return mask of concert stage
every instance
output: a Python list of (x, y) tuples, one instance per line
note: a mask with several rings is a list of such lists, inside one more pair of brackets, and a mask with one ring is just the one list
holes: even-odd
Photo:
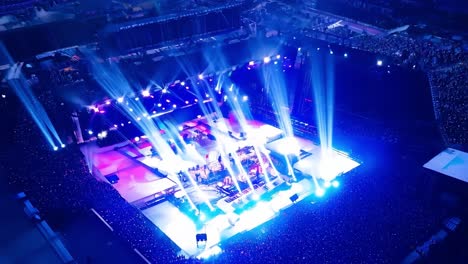
[[(109, 181), (122, 197), (135, 206), (176, 244), (184, 255), (196, 257), (206, 255), (217, 248), (220, 243), (238, 234), (252, 229), (279, 215), (279, 212), (324, 188), (317, 179), (323, 179), (323, 160), (320, 147), (312, 141), (302, 138), (284, 138), (281, 130), (270, 125), (254, 120), (247, 121), (247, 125), (242, 128), (229, 118), (219, 118), (210, 123), (203, 117), (180, 124), (178, 133), (184, 142), (172, 142), (172, 147), (176, 155), (170, 159), (165, 159), (154, 152), (150, 143), (143, 137), (105, 148), (99, 148), (91, 142), (83, 146), (82, 151), (92, 165), (94, 174), (98, 179)], [(344, 154), (333, 150), (327, 163), (327, 182), (360, 165)], [(290, 165), (294, 168), (297, 177), (281, 172), (275, 156), (295, 156)], [(197, 234), (206, 234), (208, 240), (197, 244)]]

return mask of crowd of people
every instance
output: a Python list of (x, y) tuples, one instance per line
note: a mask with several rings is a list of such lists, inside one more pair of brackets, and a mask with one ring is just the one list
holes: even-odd
[(428, 72), (428, 75), (432, 91), (434, 106), (434, 110), (442, 132), (446, 140), (449, 145), (468, 145), (468, 134), (466, 130), (468, 126), (468, 90), (465, 88), (468, 87), (468, 80), (466, 73), (468, 70), (468, 65), (464, 64), (457, 64), (452, 66), (447, 67)]

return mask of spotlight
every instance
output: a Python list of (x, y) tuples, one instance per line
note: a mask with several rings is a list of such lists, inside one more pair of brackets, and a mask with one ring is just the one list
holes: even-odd
[(198, 102), (198, 99), (194, 99), (195, 102)]
[(131, 108), (128, 109), (130, 110), (128, 111), (133, 112), (133, 109)]
[(106, 105), (110, 105), (111, 103), (110, 99), (109, 101), (108, 99), (106, 102)]
[(65, 148), (65, 144), (62, 143), (61, 146), (63, 148)]
[(330, 52), (330, 55), (333, 55), (334, 54), (332, 50), (330, 50), (329, 54)]
[(203, 74), (199, 74), (198, 77), (199, 80), (203, 80), (204, 78)]
[(297, 50), (297, 51), (301, 51), (301, 47), (300, 46)]
[(278, 64), (278, 61), (275, 61), (274, 63), (275, 65)]
[(163, 105), (160, 103), (158, 103), (157, 106), (160, 107)]
[(135, 101), (139, 101), (139, 97), (135, 97)]
[(377, 66), (382, 66), (383, 65), (383, 61), (381, 60), (377, 60), (377, 64), (376, 62)]
[(208, 98), (211, 96), (209, 94), (205, 94), (205, 97)]
[(118, 103), (122, 103), (124, 101), (124, 97), (119, 97), (117, 100)]
[(58, 149), (57, 145), (56, 147), (55, 145), (53, 148), (54, 151), (57, 151)]
[(150, 95), (150, 91), (148, 90), (143, 90), (142, 92), (142, 96), (145, 97), (149, 97)]
[(331, 185), (332, 184), (328, 181), (327, 180), (324, 184), (325, 189), (326, 188), (329, 188)]
[(281, 55), (277, 55), (276, 58), (276, 59), (280, 59), (281, 57)]
[(320, 51), (320, 47), (319, 48), (318, 46), (317, 51)]
[(175, 104), (173, 104), (173, 108), (176, 108), (178, 106)]
[(167, 93), (167, 88), (164, 88), (162, 91), (162, 93)]
[(323, 197), (325, 193), (325, 190), (321, 188), (317, 188), (315, 192), (316, 197)]
[(166, 102), (168, 103), (172, 102), (168, 99), (166, 99)]
[(242, 98), (242, 99), (244, 102), (248, 100), (248, 96), (244, 95)]
[(185, 104), (189, 104), (189, 101), (185, 101)]
[(334, 188), (340, 187), (338, 186), (340, 185), (339, 181), (333, 180), (335, 181), (331, 181), (333, 182), (331, 183)]
[(347, 58), (348, 56), (348, 54), (346, 53), (344, 53), (344, 57)]
[(140, 140), (140, 136), (139, 138), (138, 136), (134, 138), (135, 143), (136, 142), (139, 142)]
[(199, 217), (200, 221), (204, 222), (206, 219), (206, 215), (202, 212), (200, 212)]
[(91, 135), (93, 135), (93, 131), (92, 130), (88, 130), (88, 134)]
[(225, 102), (226, 100), (227, 102), (228, 97), (226, 94), (223, 98)]
[(251, 61), (247, 64), (250, 66), (254, 66), (255, 62), (253, 61)]
[(269, 57), (264, 57), (263, 62), (265, 63), (269, 63), (271, 60), (271, 58)]
[(4, 94), (0, 95), (3, 97), (1, 98), (6, 98), (6, 95)]
[(98, 133), (98, 137), (99, 139), (103, 139), (107, 137), (108, 134), (107, 131), (103, 131), (100, 133)]
[(185, 82), (182, 81), (180, 84), (181, 86), (185, 86)]
[(260, 197), (259, 196), (257, 193), (254, 193), (252, 196), (253, 200), (258, 201)]
[(116, 124), (113, 125), (115, 129), (116, 128), (119, 126)]

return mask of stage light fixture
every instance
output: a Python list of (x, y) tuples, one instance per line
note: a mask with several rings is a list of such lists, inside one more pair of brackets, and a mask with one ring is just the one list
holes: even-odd
[(65, 144), (62, 143), (61, 146), (63, 148), (65, 148)]
[(135, 97), (135, 101), (139, 101), (139, 97)]
[(160, 107), (163, 105), (160, 103), (158, 103), (157, 106)]
[(326, 188), (329, 188), (331, 185), (332, 184), (328, 181), (327, 180), (324, 184), (325, 189)]
[(200, 212), (199, 217), (200, 221), (202, 221), (202, 222), (206, 220), (206, 215), (202, 212)]
[(250, 66), (254, 66), (255, 62), (253, 61), (251, 61), (247, 64)]
[(111, 101), (110, 100), (106, 100), (105, 104), (106, 102), (106, 105), (110, 105), (111, 103)]
[(150, 91), (148, 90), (143, 90), (142, 92), (142, 96), (145, 97), (149, 97), (150, 95)]
[(124, 101), (124, 97), (119, 97), (117, 100), (118, 103), (122, 103)]
[(271, 58), (269, 57), (264, 57), (263, 62), (265, 63), (269, 63), (271, 60)]
[(203, 74), (199, 74), (198, 77), (199, 80), (203, 80), (204, 78)]
[(260, 197), (259, 196), (257, 193), (254, 193), (252, 196), (253, 200), (258, 201)]
[(297, 50), (297, 51), (301, 51), (301, 47), (300, 46)]
[(177, 105), (175, 104), (173, 104), (173, 108), (177, 108)]
[(188, 102), (186, 99), (185, 104), (189, 104), (189, 100)]
[(162, 91), (162, 93), (167, 93), (167, 88), (164, 88)]
[(1, 98), (6, 98), (6, 95), (4, 94), (0, 95), (3, 97)]
[(277, 55), (276, 58), (276, 59), (280, 59), (281, 57), (281, 55)]
[(331, 50), (329, 51), (330, 55), (333, 55), (335, 53)]
[(58, 149), (57, 145), (56, 147), (55, 145), (53, 148), (54, 151), (57, 151)]
[(226, 100), (227, 102), (228, 97), (226, 94), (223, 98), (225, 102)]
[(383, 65), (383, 61), (381, 60), (377, 60), (377, 64), (376, 62), (377, 66), (382, 66)]
[(321, 188), (317, 188), (315, 192), (316, 197), (323, 197), (325, 193), (325, 190)]
[(348, 56), (348, 54), (346, 53), (344, 53), (344, 57), (347, 58)]
[(242, 99), (244, 102), (248, 100), (248, 96), (244, 95), (242, 98)]
[(140, 140), (140, 136), (139, 138), (138, 136), (134, 138), (135, 143), (136, 142), (139, 142)]
[(340, 187), (338, 186), (340, 185), (339, 181), (333, 180), (335, 181), (331, 181), (333, 182), (331, 183), (334, 188)]
[(92, 130), (88, 130), (88, 134), (91, 135), (93, 135), (93, 131)]
[(185, 86), (185, 82), (182, 81), (180, 84), (181, 86)]

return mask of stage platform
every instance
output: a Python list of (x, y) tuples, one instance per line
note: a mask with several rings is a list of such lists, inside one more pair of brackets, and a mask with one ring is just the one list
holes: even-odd
[[(183, 254), (194, 257), (202, 256), (217, 248), (220, 243), (238, 234), (256, 227), (279, 215), (280, 211), (322, 189), (316, 179), (321, 177), (323, 169), (320, 147), (312, 141), (302, 138), (284, 138), (282, 130), (255, 120), (246, 121), (248, 125), (241, 130), (238, 124), (227, 118), (222, 118), (210, 123), (204, 117), (179, 124), (179, 136), (186, 141), (173, 158), (165, 160), (152, 151), (152, 147), (144, 137), (105, 148), (98, 148), (93, 142), (81, 147), (98, 180), (108, 180), (110, 176), (117, 176), (118, 180), (111, 185), (129, 202), (134, 205), (175, 243), (179, 246)], [(360, 165), (344, 154), (333, 150), (327, 172), (330, 180)], [(299, 179), (279, 173), (270, 157), (271, 154), (298, 157), (291, 165), (307, 177)], [(196, 234), (206, 233), (208, 240), (202, 245), (197, 245)]]

